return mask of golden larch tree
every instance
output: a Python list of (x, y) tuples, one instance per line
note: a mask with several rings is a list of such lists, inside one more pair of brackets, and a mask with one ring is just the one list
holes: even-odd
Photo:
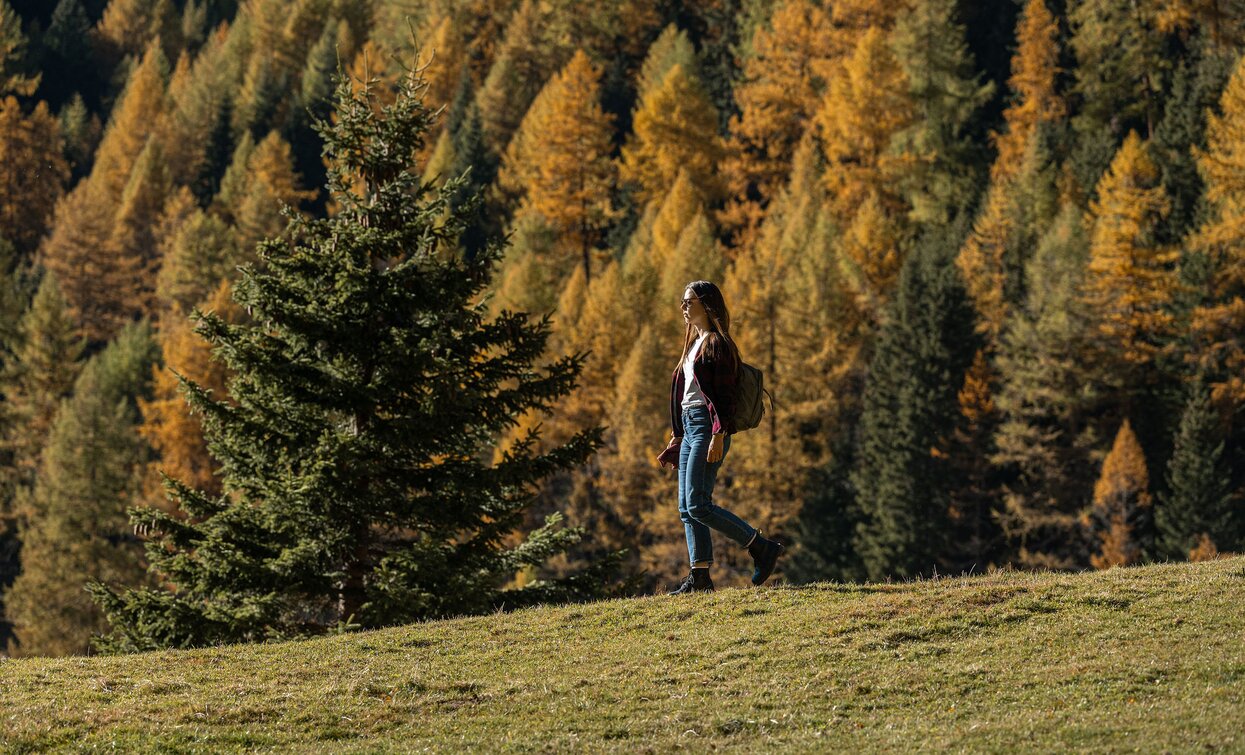
[(1095, 568), (1100, 569), (1137, 563), (1143, 555), (1143, 548), (1140, 538), (1152, 506), (1149, 490), (1149, 477), (1144, 455), (1129, 422), (1125, 420), (1118, 432), (1110, 452), (1104, 460), (1101, 474), (1095, 485), (1089, 525), (1094, 542), (1090, 561)]
[(167, 60), (157, 45), (150, 45), (128, 80), (122, 94), (114, 106), (110, 120), (96, 154), (90, 178), (104, 196), (116, 201), (124, 192), (134, 166), (152, 134), (161, 127), (167, 109), (165, 82), (168, 66)]
[(63, 155), (64, 145), (58, 120), (49, 112), (46, 103), (40, 102), (27, 117), (15, 97), (9, 96), (0, 101), (0, 230), (0, 235), (24, 253), (33, 250), (44, 233), (57, 203), (64, 193), (69, 174), (69, 167)]
[(1039, 123), (1059, 121), (1066, 115), (1066, 105), (1056, 89), (1056, 82), (1061, 70), (1059, 66), (1058, 23), (1045, 4), (1047, 0), (1027, 0), (1017, 26), (1017, 48), (1011, 62), (1011, 74), (1008, 83), (1012, 99), (1003, 115), (1005, 127), (1002, 133), (994, 136), (998, 154), (990, 173), (993, 180), (1012, 174), (1022, 162), (1029, 141)]
[(238, 246), (249, 252), (259, 241), (281, 235), (288, 221), (281, 215), (281, 207), (289, 205), (297, 211), (300, 203), (314, 199), (317, 192), (300, 188), (303, 181), (294, 167), (290, 145), (275, 129), (261, 141), (247, 160), (246, 187), (233, 212), (237, 233)]
[(635, 183), (639, 200), (642, 204), (664, 194), (681, 170), (686, 170), (694, 184), (712, 200), (721, 197), (724, 187), (718, 170), (724, 151), (718, 132), (718, 114), (701, 82), (681, 65), (676, 64), (667, 73), (661, 84), (640, 102), (634, 117), (632, 136), (622, 150), (621, 180)]
[[(149, 505), (168, 506), (162, 483), (162, 474), (209, 495), (220, 494), (220, 481), (215, 472), (216, 467), (208, 451), (200, 418), (191, 414), (189, 406), (181, 394), (179, 375), (212, 392), (215, 399), (226, 395), (227, 371), (223, 363), (212, 358), (210, 344), (194, 332), (194, 323), (186, 314), (181, 312), (163, 317), (157, 340), (162, 356), (161, 363), (153, 366), (152, 399), (138, 401), (142, 421), (138, 431), (159, 457), (147, 466), (143, 493)], [(241, 312), (232, 301), (229, 284), (223, 281), (202, 307), (233, 323), (239, 320)]]
[(758, 26), (752, 41), (752, 54), (743, 60), (740, 84), (734, 90), (740, 113), (731, 120), (727, 157), (723, 167), (729, 183), (730, 200), (722, 221), (729, 229), (751, 236), (769, 202), (782, 187), (787, 176), (794, 151), (818, 107), (826, 85), (826, 76), (835, 53), (831, 22), (825, 10), (809, 0), (789, 0), (776, 6), (766, 25)]
[(732, 486), (720, 492), (725, 505), (771, 534), (784, 532), (801, 510), (808, 492), (808, 471), (822, 467), (830, 460), (831, 437), (844, 405), (844, 379), (854, 366), (850, 343), (856, 323), (850, 302), (842, 289), (833, 256), (833, 234), (826, 207), (820, 157), (810, 131), (795, 149), (790, 179), (773, 200), (759, 230), (758, 242), (738, 251), (723, 286), (731, 312), (731, 330), (744, 359), (762, 370), (775, 403), (769, 406), (760, 428), (732, 439)]
[(557, 248), (572, 260), (581, 260), (588, 280), (592, 278), (591, 259), (610, 220), (615, 216), (609, 199), (616, 179), (616, 167), (611, 157), (613, 120), (600, 106), (600, 71), (580, 49), (566, 66), (544, 86), (507, 149), (498, 183), (521, 197), (519, 213), (537, 213), (557, 236)]
[(1157, 167), (1140, 137), (1131, 131), (1098, 185), (1096, 199), (1091, 203), (1087, 219), (1091, 243), (1084, 295), (1102, 352), (1127, 367), (1150, 364), (1163, 347), (1164, 337), (1170, 333), (1175, 321), (1170, 309), (1178, 283), (1174, 267), (1178, 252), (1161, 244), (1156, 238), (1156, 228), (1171, 207)]
[(872, 195), (886, 213), (898, 213), (905, 210), (894, 189), (894, 180), (911, 161), (906, 155), (893, 153), (889, 149), (894, 136), (911, 125), (915, 116), (906, 75), (893, 54), (882, 29), (870, 28), (862, 34), (854, 51), (831, 75), (828, 91), (817, 114), (817, 120), (828, 165), (825, 174), (830, 203), (840, 223), (849, 218)]
[[(44, 265), (57, 274), (70, 311), (90, 340), (104, 342), (126, 322), (146, 311), (154, 271), (140, 242), (131, 243), (152, 217), (147, 211), (165, 184), (158, 177), (163, 171), (163, 163), (148, 145), (161, 126), (166, 109), (164, 76), (167, 63), (157, 45), (153, 43), (128, 79), (96, 155), (92, 171), (57, 206), (51, 234), (45, 240), (39, 252)], [(139, 167), (144, 151), (148, 154)]]
[(1194, 346), (1187, 358), (1207, 372), (1215, 402), (1245, 403), (1245, 343), (1240, 336), (1245, 330), (1245, 61), (1238, 62), (1220, 98), (1220, 113), (1207, 113), (1206, 149), (1195, 151), (1199, 171), (1206, 185), (1205, 200), (1212, 209), (1209, 220), (1196, 233), (1190, 243), (1191, 247), (1205, 252), (1213, 262), (1215, 271), (1206, 302), (1195, 308), (1192, 318)]
[(1010, 181), (995, 179), (987, 191), (983, 207), (956, 260), (964, 279), (966, 289), (972, 298), (979, 316), (978, 329), (988, 335), (992, 343), (997, 340), (1007, 319), (1008, 309), (1005, 297), (1005, 278), (1004, 255), (1015, 228)]

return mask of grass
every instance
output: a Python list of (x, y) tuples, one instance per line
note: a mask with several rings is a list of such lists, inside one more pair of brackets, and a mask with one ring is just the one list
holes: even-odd
[(1198, 564), (1171, 564), (1080, 574), (1001, 574), (890, 585), (835, 585), (721, 591), (707, 596), (641, 598), (436, 622), (307, 641), (109, 657), (0, 660), (0, 750), (245, 751), (491, 751), (842, 750), (947, 749), (981, 751), (1140, 750), (1144, 751), (1245, 750), (1245, 557)]

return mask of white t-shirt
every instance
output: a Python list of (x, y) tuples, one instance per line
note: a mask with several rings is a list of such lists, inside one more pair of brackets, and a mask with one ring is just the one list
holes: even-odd
[(694, 361), (703, 343), (708, 335), (708, 330), (693, 343), (683, 364), (685, 380), (685, 389), (681, 403), (681, 407), (702, 406), (707, 405), (707, 401), (697, 382), (694, 378)]

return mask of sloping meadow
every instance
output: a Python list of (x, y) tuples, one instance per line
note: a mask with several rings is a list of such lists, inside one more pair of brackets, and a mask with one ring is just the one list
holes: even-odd
[(536, 609), (295, 642), (108, 657), (0, 660), (0, 734), (5, 752), (48, 749), (355, 751), (781, 749), (867, 750), (933, 748), (1046, 751), (1072, 749), (1245, 750), (1245, 559), (1230, 558), (1201, 564), (1161, 565), (1076, 574), (1007, 573), (899, 584), (729, 590), (687, 598), (665, 596)]

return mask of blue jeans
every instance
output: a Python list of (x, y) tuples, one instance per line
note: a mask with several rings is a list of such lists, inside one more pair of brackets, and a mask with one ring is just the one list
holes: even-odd
[(731, 435), (726, 435), (724, 440), (723, 459), (713, 463), (707, 463), (707, 455), (712, 436), (712, 418), (706, 405), (682, 408), (684, 434), (680, 449), (678, 486), (680, 519), (684, 522), (690, 561), (694, 564), (713, 562), (713, 555), (710, 528), (717, 530), (741, 545), (748, 545), (757, 531), (737, 516), (713, 503), (712, 492), (718, 471), (731, 445)]

